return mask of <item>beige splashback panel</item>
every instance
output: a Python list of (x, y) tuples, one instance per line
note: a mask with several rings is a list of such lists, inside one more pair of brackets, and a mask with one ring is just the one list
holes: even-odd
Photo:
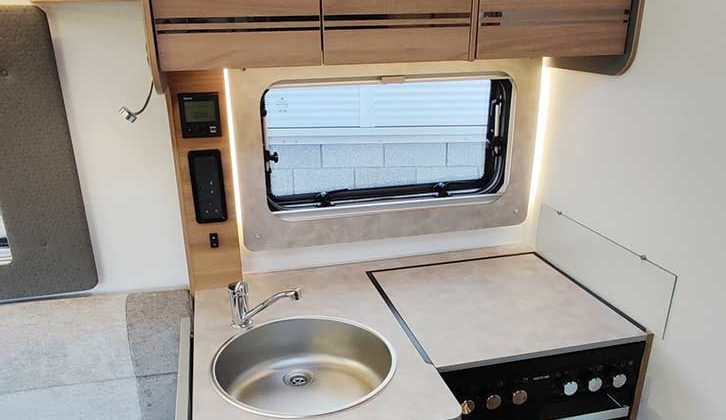
[[(244, 243), (252, 251), (322, 245), (349, 242), (518, 225), (526, 220), (536, 131), (542, 59), (519, 59), (515, 60), (492, 60), (477, 62), (451, 62), (329, 66), (229, 70), (230, 90), (235, 126), (238, 171), (241, 197)], [(475, 199), (471, 200), (441, 199), (424, 206), (420, 203), (366, 211), (355, 210), (347, 213), (324, 216), (292, 219), (271, 212), (267, 206), (260, 105), (265, 90), (274, 84), (284, 82), (310, 82), (373, 79), (378, 77), (395, 75), (418, 77), (480, 75), (509, 76), (513, 81), (515, 90), (509, 142), (508, 181), (503, 194), (494, 201)]]

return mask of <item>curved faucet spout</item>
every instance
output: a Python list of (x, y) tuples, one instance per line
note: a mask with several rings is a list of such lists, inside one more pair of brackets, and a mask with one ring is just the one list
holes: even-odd
[(287, 298), (294, 301), (300, 300), (302, 296), (301, 288), (290, 289), (281, 291), (274, 294), (253, 308), (249, 309), (249, 287), (246, 282), (241, 281), (236, 283), (231, 283), (228, 288), (233, 317), (233, 325), (242, 328), (250, 328), (252, 325), (252, 318), (276, 302), (282, 299)]

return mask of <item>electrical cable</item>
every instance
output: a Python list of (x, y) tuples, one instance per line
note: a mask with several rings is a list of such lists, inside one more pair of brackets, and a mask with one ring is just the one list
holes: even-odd
[(154, 83), (152, 79), (150, 86), (146, 99), (143, 105), (140, 110), (134, 112), (130, 110), (126, 107), (122, 107), (119, 112), (128, 122), (133, 123), (137, 120), (138, 116), (142, 114), (146, 109), (149, 105), (152, 94), (153, 95)]

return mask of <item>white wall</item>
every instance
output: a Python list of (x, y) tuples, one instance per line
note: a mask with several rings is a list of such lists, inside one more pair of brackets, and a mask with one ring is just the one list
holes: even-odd
[(623, 77), (607, 77), (557, 70), (551, 71), (552, 93), (546, 140), (541, 199), (632, 248), (641, 251), (681, 276), (666, 340), (656, 343), (640, 418), (650, 420), (717, 420), (726, 418), (726, 403), (722, 393), (723, 379), (726, 374), (726, 341), (721, 323), (726, 316), (726, 287), (723, 282), (726, 201), (723, 183), (726, 178), (726, 137), (722, 128), (726, 112), (726, 39), (723, 28), (726, 17), (726, 3), (721, 0), (684, 1), (680, 0), (647, 0), (639, 57), (633, 68)]
[[(150, 81), (150, 75), (146, 61), (141, 5), (135, 1), (103, 4), (60, 4), (43, 6), (49, 19), (80, 179), (100, 280), (95, 292), (105, 292), (183, 287), (188, 284), (188, 279), (167, 115), (163, 96), (154, 96), (145, 114), (133, 125), (126, 123), (117, 112), (123, 104), (136, 109), (143, 103)], [(28, 2), (19, 0), (0, 0), (0, 4), (20, 4)]]

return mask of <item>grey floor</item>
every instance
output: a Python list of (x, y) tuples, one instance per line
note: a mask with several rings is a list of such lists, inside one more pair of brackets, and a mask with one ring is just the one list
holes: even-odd
[(169, 291), (137, 294), (108, 295), (0, 305), (0, 417), (4, 420), (173, 420), (174, 416), (180, 318), (192, 316), (188, 291)]

